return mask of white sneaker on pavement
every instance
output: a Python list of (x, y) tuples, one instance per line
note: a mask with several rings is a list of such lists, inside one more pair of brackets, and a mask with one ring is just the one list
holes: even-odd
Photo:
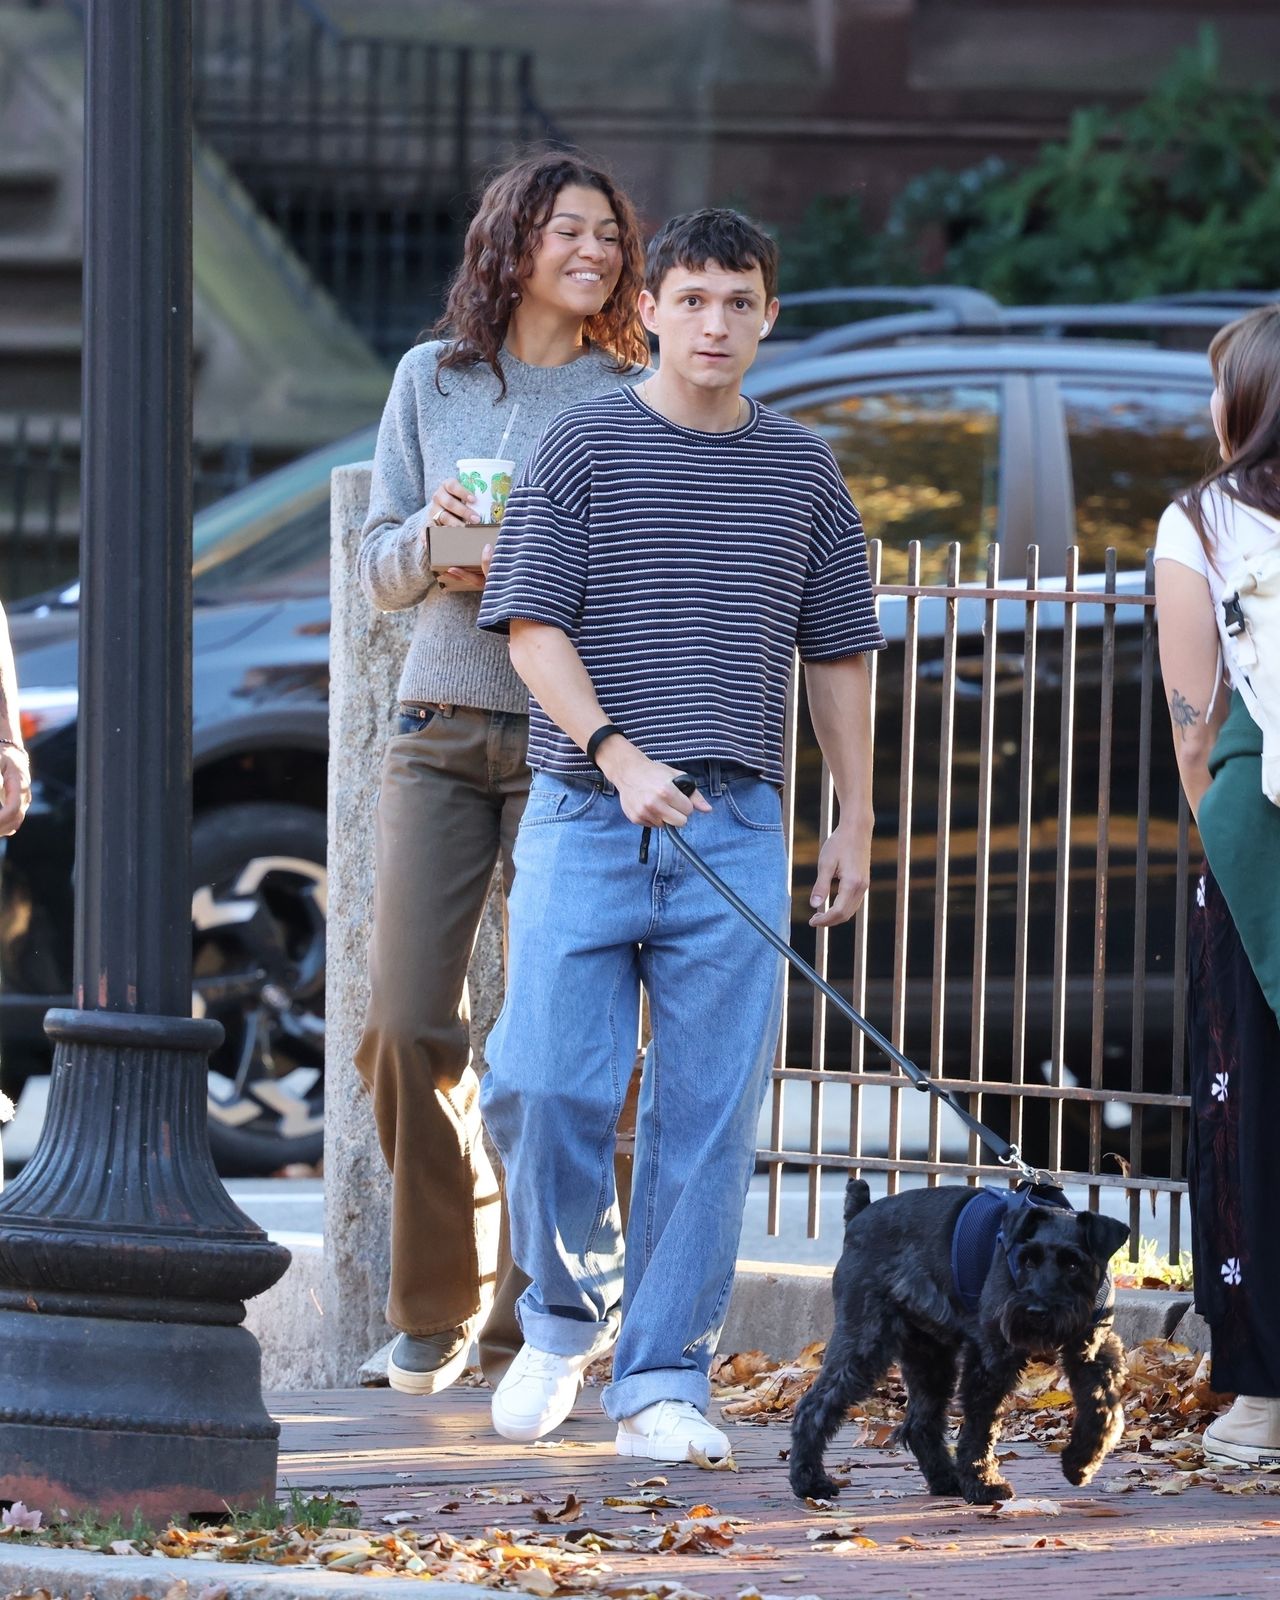
[(1215, 1419), (1204, 1432), (1202, 1444), (1207, 1461), (1216, 1464), (1231, 1464), (1259, 1468), (1273, 1468), (1280, 1465), (1280, 1399), (1239, 1395), (1228, 1412)]
[(671, 1462), (692, 1461), (691, 1450), (695, 1449), (713, 1462), (731, 1454), (731, 1444), (728, 1436), (714, 1426), (691, 1402), (679, 1400), (662, 1400), (621, 1421), (617, 1431), (616, 1448), (619, 1455)]
[(539, 1350), (526, 1343), (517, 1354), (493, 1394), (491, 1408), (493, 1426), (502, 1437), (519, 1442), (531, 1442), (546, 1435), (562, 1423), (572, 1410), (582, 1385), (584, 1372), (594, 1354), (566, 1357)]

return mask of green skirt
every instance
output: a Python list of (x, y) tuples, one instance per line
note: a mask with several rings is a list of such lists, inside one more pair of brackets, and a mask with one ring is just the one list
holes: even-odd
[(1268, 800), (1261, 788), (1262, 734), (1237, 691), (1208, 762), (1212, 782), (1201, 803), (1198, 824), (1207, 860), (1224, 896), (1247, 957), (1268, 1003), (1280, 1020), (1280, 808)]

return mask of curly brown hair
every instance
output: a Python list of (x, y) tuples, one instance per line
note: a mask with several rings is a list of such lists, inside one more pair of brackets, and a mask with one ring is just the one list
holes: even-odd
[(556, 197), (570, 184), (595, 189), (608, 200), (618, 225), (622, 264), (617, 284), (600, 312), (583, 323), (584, 339), (613, 357), (613, 370), (620, 373), (649, 361), (649, 349), (636, 309), (644, 272), (644, 257), (639, 224), (631, 201), (605, 170), (574, 155), (553, 151), (532, 155), (511, 166), (488, 182), (465, 237), (463, 259), (450, 285), (444, 312), (430, 333), (449, 342), (437, 365), (437, 387), (441, 370), (470, 368), (483, 362), (491, 365), (505, 397), (506, 385), (499, 358), (512, 315), (521, 298), (521, 284), (529, 276), (542, 229), (551, 216)]

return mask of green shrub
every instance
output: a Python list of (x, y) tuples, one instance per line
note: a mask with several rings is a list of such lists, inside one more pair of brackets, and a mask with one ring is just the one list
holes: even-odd
[(1206, 27), (1196, 47), (1182, 51), (1146, 98), (1121, 112), (1092, 106), (1075, 112), (1065, 141), (1044, 145), (1030, 166), (1018, 169), (994, 158), (961, 172), (935, 171), (911, 182), (899, 195), (880, 234), (866, 230), (858, 200), (819, 200), (784, 244), (785, 285), (790, 289), (831, 284), (941, 281), (974, 285), (1008, 303), (1103, 302), (1177, 291), (1280, 287), (1280, 138), (1264, 92), (1224, 84), (1215, 33)]

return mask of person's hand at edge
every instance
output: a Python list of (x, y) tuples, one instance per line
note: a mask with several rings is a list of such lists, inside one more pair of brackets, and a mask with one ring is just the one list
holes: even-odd
[(9, 837), (16, 833), (26, 815), (31, 799), (30, 766), (28, 752), (21, 746), (3, 745), (0, 749), (0, 783), (3, 787), (0, 802), (0, 837)]

